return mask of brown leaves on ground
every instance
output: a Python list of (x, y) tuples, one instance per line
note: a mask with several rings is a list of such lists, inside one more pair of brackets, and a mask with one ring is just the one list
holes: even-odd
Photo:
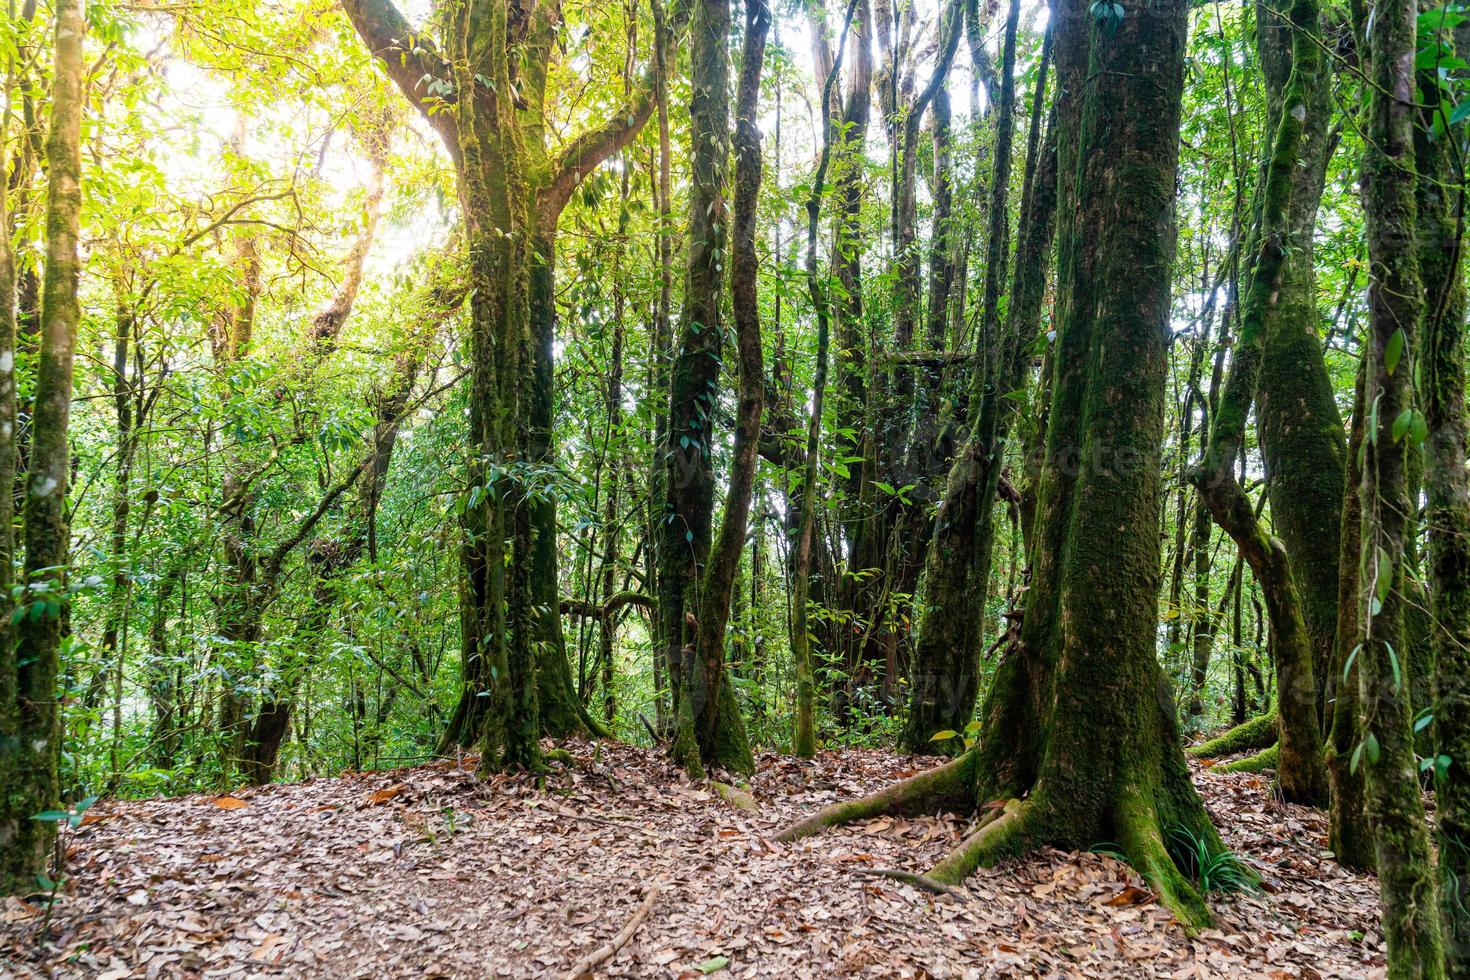
[[(969, 823), (960, 817), (880, 818), (784, 846), (768, 837), (803, 811), (883, 786), (925, 762), (872, 751), (829, 752), (808, 763), (766, 754), (751, 790), (757, 809), (739, 809), (649, 752), (628, 746), (572, 744), (576, 767), (551, 774), (543, 791), (525, 776), (477, 780), (471, 760), (262, 789), (249, 795), (119, 803), (96, 808), (106, 819), (78, 830), (70, 859), (70, 879), (45, 931), (42, 899), (9, 899), (0, 913), (0, 975), (84, 977), (559, 977), (623, 929), (651, 882), (661, 882), (660, 896), (629, 942), (595, 972), (605, 977), (1162, 977), (1359, 978), (1383, 972), (1375, 882), (1340, 870), (1324, 852), (1325, 822), (1320, 813), (1273, 802), (1263, 778), (1200, 772), (1199, 785), (1228, 843), (1263, 876), (1263, 894), (1216, 897), (1217, 927), (1189, 938), (1127, 867), (1104, 854), (1046, 851), (972, 877), (962, 902), (858, 871), (871, 868), (925, 869), (961, 838)], [(222, 799), (248, 804), (224, 810)]]

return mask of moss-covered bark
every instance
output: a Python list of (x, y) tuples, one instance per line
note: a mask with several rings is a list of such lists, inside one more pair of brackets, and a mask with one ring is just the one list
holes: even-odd
[(1267, 748), (1277, 742), (1279, 727), (1278, 714), (1274, 711), (1260, 715), (1230, 729), (1215, 738), (1189, 748), (1188, 754), (1197, 758), (1207, 759)]
[[(1331, 72), (1318, 53), (1317, 12), (1297, 11), (1291, 0), (1262, 0), (1257, 5), (1258, 43), (1274, 113), (1304, 109), (1285, 219), (1288, 246), (1279, 271), (1276, 300), (1264, 310), (1261, 325), (1262, 358), (1256, 403), (1259, 442), (1266, 470), (1273, 529), (1285, 547), (1311, 651), (1319, 725), (1325, 711), (1336, 631), (1340, 524), (1345, 458), (1344, 429), (1326, 367), (1316, 306), (1313, 245), (1316, 220), (1327, 168), (1338, 138), (1331, 131)], [(1300, 71), (1293, 71), (1299, 57), (1309, 58)]]
[[(979, 685), (979, 662), (985, 617), (969, 612), (978, 597), (983, 605), (988, 592), (994, 539), (994, 506), (1006, 445), (1017, 409), (1015, 393), (1023, 384), (1026, 354), (1038, 328), (1054, 226), (1056, 194), (1056, 126), (1050, 126), (1042, 142), (1043, 104), (1052, 42), (1045, 41), (1032, 112), (1021, 207), (1022, 225), (1009, 314), (1003, 318), (998, 303), (1009, 256), (1004, 245), (989, 250), (982, 300), (982, 340), (988, 340), (993, 354), (974, 368), (969, 399), (968, 439), (952, 462), (928, 547), (923, 604), (911, 671), (912, 694), (901, 743), (912, 752), (935, 751), (931, 736), (942, 730), (962, 731), (973, 716)], [(1016, 28), (1020, 10), (1014, 2), (1009, 8), (1004, 35), (988, 241), (1004, 243), (1010, 234), (1006, 198), (1010, 183)]]
[[(555, 155), (549, 147), (545, 115), (546, 84), (562, 21), (560, 8), (542, 5), (526, 10), (507, 2), (449, 4), (441, 14), (445, 58), (427, 36), (415, 31), (390, 0), (343, 0), (344, 13), (395, 84), (441, 136), (456, 167), (469, 253), (471, 367), (469, 493), (464, 510), (463, 577), (461, 588), (463, 691), (441, 745), (466, 744), (483, 735), (485, 767), (536, 766), (538, 735), (603, 730), (574, 695), (559, 615), (555, 504), (538, 486), (555, 459), (552, 442), (555, 237), (560, 210), (583, 178), (634, 137), (652, 114), (662, 57), (607, 120), (570, 139)], [(454, 96), (435, 95), (436, 81)]]
[(676, 707), (674, 753), (679, 762), (695, 773), (712, 764), (748, 771), (752, 765), (743, 725), (723, 663), (723, 628), (715, 638), (709, 626), (728, 617), (728, 591), (724, 609), (702, 607), (701, 577), (715, 568), (711, 558), (715, 482), (712, 457), (723, 345), (724, 226), (727, 221), (726, 194), (730, 115), (727, 91), (729, 68), (726, 43), (730, 22), (729, 0), (696, 0), (691, 27), (691, 120), (695, 132), (706, 135), (694, 141), (682, 337), (671, 375), (670, 414), (665, 448), (667, 507), (662, 519), (658, 568), (659, 640), (679, 669), (673, 672)]
[(1410, 689), (1399, 652), (1404, 650), (1404, 584), (1409, 503), (1405, 458), (1409, 440), (1393, 430), (1401, 412), (1412, 410), (1412, 335), (1425, 306), (1416, 247), (1415, 177), (1405, 163), (1413, 158), (1417, 5), (1409, 0), (1384, 0), (1374, 8), (1368, 77), (1365, 142), (1360, 179), (1370, 266), (1368, 364), (1364, 394), (1369, 410), (1362, 475), (1359, 651), (1356, 659), (1363, 716), (1363, 741), (1356, 751), (1365, 774), (1367, 818), (1373, 829), (1391, 978), (1443, 976), (1441, 932), (1435, 875), (1422, 803), (1411, 729)]
[(1083, 0), (1070, 0), (1056, 13), (1059, 105), (1059, 295), (1051, 413), (1070, 425), (1050, 427), (1041, 472), (1034, 571), (1021, 642), (1003, 659), (985, 704), (981, 736), (972, 752), (934, 774), (965, 774), (969, 806), (998, 802), (976, 833), (929, 874), (940, 882), (957, 882), (978, 866), (1044, 843), (1086, 848), (1103, 841), (1117, 842), (1184, 923), (1207, 923), (1210, 912), (1167, 843), (1185, 833), (1215, 852), (1224, 849), (1192, 785), (1178, 739), (1173, 703), (1155, 655), (1163, 429), (1174, 187), (1187, 5), (1128, 5), (1115, 33), (1095, 25)]
[(1325, 752), (1331, 798), (1328, 844), (1340, 864), (1355, 870), (1372, 871), (1376, 862), (1371, 831), (1366, 818), (1362, 768), (1351, 766), (1352, 755), (1361, 738), (1356, 649), (1358, 644), (1359, 568), (1361, 532), (1360, 497), (1362, 446), (1366, 421), (1364, 398), (1367, 358), (1361, 360), (1357, 374), (1348, 446), (1348, 460), (1345, 476), (1344, 508), (1341, 525), (1338, 632), (1332, 669), (1335, 691)]
[(81, 174), (80, 134), (83, 111), (85, 5), (79, 0), (57, 0), (50, 129), (47, 141), (48, 191), (46, 215), (46, 262), (42, 287), (41, 334), (34, 395), (34, 427), (23, 512), (25, 613), (20, 620), (15, 645), (0, 650), (0, 693), (8, 699), (0, 704), (0, 893), (29, 892), (36, 884), (36, 875), (44, 873), (56, 824), (31, 818), (59, 803), (58, 763), (61, 752), (57, 687), (59, 653), (66, 604), (65, 573), (70, 545), (66, 503), (71, 465), (68, 431), (80, 310), (78, 299)]
[(1313, 649), (1301, 598), (1284, 544), (1266, 532), (1234, 474), (1253, 394), (1261, 378), (1265, 357), (1264, 338), (1279, 310), (1288, 255), (1298, 248), (1292, 204), (1312, 189), (1298, 189), (1299, 163), (1309, 126), (1326, 125), (1313, 117), (1327, 112), (1326, 104), (1313, 104), (1312, 96), (1323, 72), (1318, 41), (1318, 9), (1314, 0), (1294, 0), (1290, 9), (1292, 44), (1290, 75), (1282, 91), (1275, 132), (1258, 193), (1259, 242), (1251, 283), (1241, 305), (1241, 337), (1213, 425), (1204, 461), (1189, 474), (1216, 522), (1231, 536), (1259, 581), (1270, 618), (1275, 655), (1280, 751), (1279, 783), (1285, 797), (1296, 802), (1320, 805), (1328, 800), (1327, 776), (1322, 759)]
[[(1449, 140), (1430, 138), (1438, 108), (1422, 111), (1415, 132), (1415, 159), (1419, 177), (1416, 196), (1418, 252), (1426, 302), (1421, 325), (1422, 351), (1419, 357), (1419, 393), (1428, 432), (1423, 447), (1431, 584), (1432, 641), (1434, 654), (1433, 755), (1447, 759), (1447, 765), (1436, 767), (1438, 853), (1447, 976), (1470, 977), (1470, 691), (1466, 687), (1470, 674), (1470, 476), (1465, 467), (1467, 451), (1465, 320), (1466, 298), (1463, 269), (1465, 187)], [(1433, 91), (1438, 81), (1431, 66), (1420, 71), (1421, 91)], [(1463, 57), (1470, 28), (1459, 27), (1454, 38), (1455, 52)]]

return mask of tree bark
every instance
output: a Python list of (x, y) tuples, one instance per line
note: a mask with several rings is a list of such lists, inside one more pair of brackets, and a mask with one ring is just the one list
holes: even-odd
[(1050, 428), (1042, 476), (1034, 570), (1021, 643), (1004, 658), (987, 701), (977, 746), (959, 760), (894, 789), (882, 806), (902, 807), (918, 799), (952, 804), (958, 795), (975, 806), (995, 802), (979, 830), (929, 873), (940, 882), (956, 883), (976, 867), (1037, 846), (1085, 847), (1098, 840), (1115, 840), (1184, 923), (1198, 927), (1210, 914), (1188, 874), (1177, 842), (1187, 836), (1215, 855), (1225, 850), (1192, 786), (1177, 738), (1174, 708), (1156, 658), (1161, 453), (1174, 229), (1173, 220), (1187, 4), (1128, 4), (1114, 31), (1096, 23), (1082, 0), (1069, 0), (1055, 15), (1059, 105), (1059, 311), (1051, 414), (1070, 423)]
[(28, 892), (44, 872), (56, 827), (53, 821), (33, 820), (35, 814), (59, 804), (58, 762), (61, 751), (57, 686), (60, 648), (67, 603), (65, 570), (70, 556), (66, 504), (71, 461), (68, 431), (80, 307), (78, 300), (81, 193), (81, 122), (85, 110), (83, 42), (87, 25), (81, 0), (57, 0), (50, 129), (46, 149), (48, 172), (45, 268), (42, 289), (41, 333), (34, 402), (34, 432), (23, 513), (25, 591), (15, 647), (0, 651), (0, 675), (16, 679), (2, 688), (13, 697), (0, 711), (0, 779), (0, 893)]
[(1409, 443), (1398, 421), (1401, 412), (1413, 412), (1411, 383), (1416, 328), (1424, 307), (1421, 275), (1415, 247), (1416, 225), (1415, 178), (1412, 170), (1416, 91), (1414, 72), (1417, 6), (1408, 0), (1378, 3), (1369, 40), (1366, 135), (1360, 180), (1370, 267), (1368, 365), (1364, 396), (1368, 411), (1361, 490), (1361, 563), (1358, 669), (1364, 740), (1354, 752), (1365, 773), (1366, 815), (1373, 829), (1390, 977), (1438, 977), (1443, 975), (1441, 931), (1435, 877), (1414, 752), (1408, 677), (1402, 663), (1408, 500), (1405, 458)]

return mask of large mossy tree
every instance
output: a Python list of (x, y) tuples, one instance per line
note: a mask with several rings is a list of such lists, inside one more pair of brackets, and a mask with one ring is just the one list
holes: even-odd
[(455, 166), (466, 228), (471, 346), (469, 486), (465, 503), (461, 611), (463, 692), (442, 744), (482, 742), (486, 768), (536, 767), (538, 737), (600, 730), (573, 690), (560, 617), (557, 569), (553, 428), (554, 263), (558, 218), (580, 181), (635, 136), (653, 113), (655, 58), (641, 84), (599, 124), (559, 143), (548, 113), (550, 68), (560, 51), (561, 7), (555, 3), (527, 6), (505, 0), (449, 3), (439, 12), (440, 43), (414, 29), (390, 0), (343, 0), (344, 11), (386, 73), (442, 138)]
[(948, 805), (981, 811), (978, 829), (928, 875), (941, 882), (958, 882), (979, 866), (1047, 843), (1083, 849), (1105, 841), (1117, 844), (1184, 922), (1199, 926), (1210, 916), (1176, 842), (1190, 840), (1217, 854), (1224, 848), (1191, 782), (1179, 743), (1173, 701), (1156, 658), (1161, 473), (1176, 172), (1188, 4), (1124, 4), (1122, 18), (1096, 17), (1083, 0), (1067, 0), (1055, 9), (1059, 147), (1058, 294), (1050, 412), (1074, 423), (1050, 426), (1041, 470), (1033, 576), (1020, 642), (1007, 651), (986, 699), (978, 741), (963, 757), (863, 800), (832, 806), (782, 833), (786, 840), (874, 812)]

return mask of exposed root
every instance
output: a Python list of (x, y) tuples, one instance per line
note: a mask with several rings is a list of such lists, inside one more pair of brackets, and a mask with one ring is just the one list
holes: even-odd
[(1279, 762), (1279, 745), (1274, 745), (1261, 752), (1217, 767), (1217, 771), (1235, 773), (1258, 773), (1268, 769), (1274, 770), (1278, 768)]
[(963, 900), (967, 897), (956, 888), (928, 876), (897, 869), (880, 869), (854, 868), (852, 873), (862, 876), (883, 877), (909, 884), (935, 894), (952, 897), (958, 900)]
[(1212, 921), (1212, 915), (1201, 893), (1180, 869), (1166, 846), (1156, 810), (1147, 800), (1135, 794), (1131, 799), (1121, 800), (1117, 809), (1116, 828), (1119, 843), (1135, 868), (1149, 886), (1158, 892), (1162, 902), (1187, 929), (1192, 931), (1208, 927)]
[(1274, 709), (1268, 713), (1258, 716), (1232, 728), (1213, 739), (1187, 749), (1187, 753), (1192, 757), (1205, 759), (1265, 749), (1274, 744), (1278, 738), (1278, 717)]
[(855, 800), (832, 804), (803, 820), (780, 831), (773, 839), (783, 842), (791, 842), (816, 833), (824, 829), (886, 814), (917, 812), (927, 807), (937, 807), (948, 803), (973, 799), (973, 775), (976, 763), (975, 753), (967, 752), (958, 759), (901, 781), (878, 792)]
[(981, 866), (991, 865), (1004, 858), (1022, 853), (1026, 848), (1031, 827), (1032, 804), (1028, 801), (1011, 799), (998, 816), (985, 822), (930, 871), (928, 877), (945, 884), (957, 885)]
[(629, 940), (649, 913), (658, 898), (661, 888), (660, 883), (656, 882), (649, 886), (645, 898), (616, 936), (611, 940), (578, 962), (567, 975), (567, 980), (572, 980), (591, 975), (595, 967), (612, 958)]
[(744, 789), (711, 779), (709, 784), (713, 790), (722, 800), (739, 809), (750, 811), (758, 811), (758, 805), (752, 794)]

